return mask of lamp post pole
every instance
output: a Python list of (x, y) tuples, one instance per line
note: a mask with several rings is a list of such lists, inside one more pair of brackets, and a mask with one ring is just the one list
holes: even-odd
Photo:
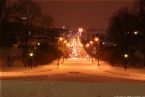
[(59, 52), (58, 48), (59, 44), (59, 39), (57, 39), (57, 67), (59, 67)]
[(127, 66), (128, 54), (124, 54), (125, 61), (124, 62), (124, 66), (126, 72)]
[(92, 55), (92, 64), (93, 62), (93, 53)]
[(24, 39), (23, 52), (23, 59), (24, 65), (26, 68), (26, 62), (25, 64), (26, 58), (28, 56), (26, 56), (28, 48), (28, 42), (30, 29), (29, 28), (29, 24), (28, 17), (25, 16), (20, 18), (25, 21), (26, 25), (26, 33), (24, 35)]
[(100, 49), (99, 40), (98, 43), (98, 66), (100, 66), (99, 61), (100, 56), (99, 51), (100, 53)]
[(34, 53), (30, 52), (32, 53), (29, 53), (30, 58), (30, 62), (31, 68), (32, 70), (33, 63), (33, 59)]
[(96, 37), (95, 40), (97, 42), (98, 50), (97, 49), (98, 55), (98, 63), (97, 61), (98, 65), (99, 66), (100, 66), (99, 61), (100, 56), (99, 53), (100, 46), (99, 42), (99, 38)]

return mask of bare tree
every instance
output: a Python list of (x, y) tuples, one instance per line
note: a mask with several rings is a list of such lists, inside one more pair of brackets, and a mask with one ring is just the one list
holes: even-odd
[(13, 15), (16, 15), (16, 17), (18, 20), (22, 20), (23, 22), (26, 26), (25, 29), (26, 27), (26, 31), (24, 31), (24, 37), (23, 42), (24, 42), (23, 47), (23, 51), (24, 63), (25, 61), (25, 57), (27, 60), (27, 53), (29, 48), (28, 45), (28, 41), (30, 38), (31, 35), (32, 37), (32, 29), (34, 28), (35, 24), (35, 22), (37, 19), (38, 18), (41, 16), (41, 8), (37, 4), (30, 0), (19, 0), (16, 2), (16, 6), (17, 12)]
[(16, 10), (16, 8), (11, 7), (14, 6), (14, 3), (13, 3), (8, 0), (2, 0), (1, 2), (0, 17), (0, 45), (5, 46), (12, 45), (10, 44), (14, 42), (15, 41), (11, 40), (13, 36), (12, 33), (4, 31), (3, 27), (6, 25), (4, 25), (8, 20), (9, 22), (9, 20), (11, 16)]
[(45, 28), (44, 29), (48, 28), (53, 25), (53, 19), (49, 16), (51, 15), (43, 15), (41, 19), (41, 28)]
[(17, 10), (19, 13), (19, 18), (23, 20), (26, 20), (27, 28), (29, 30), (31, 30), (32, 26), (33, 24), (34, 26), (34, 21), (41, 16), (41, 8), (35, 3), (30, 0), (18, 0), (17, 5), (18, 5)]

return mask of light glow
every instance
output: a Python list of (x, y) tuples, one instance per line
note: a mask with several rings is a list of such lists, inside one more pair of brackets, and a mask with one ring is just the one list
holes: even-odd
[(99, 38), (96, 37), (95, 40), (97, 43), (99, 40)]
[(61, 41), (64, 39), (61, 37), (58, 39)]
[(89, 47), (91, 45), (88, 43), (87, 42), (86, 47)]
[(67, 43), (66, 39), (64, 42), (65, 43)]
[(138, 31), (135, 31), (134, 34), (137, 35), (138, 35)]
[(35, 55), (31, 52), (30, 54), (29, 52), (29, 56), (32, 57)]
[(127, 58), (128, 58), (128, 54), (124, 54), (124, 57)]
[(90, 41), (90, 44), (93, 44), (93, 41)]
[(37, 45), (40, 46), (40, 43), (38, 41)]
[(78, 28), (78, 30), (80, 33), (84, 31), (83, 28)]

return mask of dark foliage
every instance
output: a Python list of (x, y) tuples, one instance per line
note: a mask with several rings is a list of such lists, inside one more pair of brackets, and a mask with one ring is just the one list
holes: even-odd
[[(144, 35), (145, 29), (144, 30), (145, 22), (144, 24), (145, 16), (145, 6), (144, 8), (145, 1), (143, 0), (141, 0), (137, 2), (136, 3), (135, 9), (134, 7), (133, 10), (129, 9), (130, 8), (125, 8), (120, 10), (114, 14), (110, 20), (110, 24), (108, 29), (108, 33), (107, 34), (111, 43), (110, 47), (108, 48), (109, 56), (107, 60), (113, 65), (118, 65), (120, 64), (124, 66), (125, 68), (125, 69), (129, 66), (135, 66), (133, 67), (139, 66), (143, 62), (142, 59), (142, 55), (144, 58), (144, 43), (145, 39)], [(125, 56), (126, 53), (128, 56), (129, 57), (125, 58), (124, 54)]]

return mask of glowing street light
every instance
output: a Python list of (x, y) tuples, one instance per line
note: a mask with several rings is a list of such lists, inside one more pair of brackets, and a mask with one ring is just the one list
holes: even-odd
[(129, 57), (128, 54), (124, 54), (125, 61), (124, 62), (124, 66), (126, 72), (127, 66), (127, 58)]
[(96, 43), (97, 41), (98, 49), (98, 66), (100, 66), (99, 61), (100, 56), (99, 53), (99, 38), (97, 37), (93, 40), (95, 40)]
[(93, 44), (93, 41), (90, 41), (90, 44)]
[(91, 45), (88, 43), (87, 42), (86, 47), (89, 47)]
[(96, 37), (95, 40), (97, 43), (99, 40), (99, 38)]
[(30, 61), (31, 68), (32, 70), (32, 67), (33, 63), (32, 58), (34, 55), (34, 53), (32, 52), (30, 52), (29, 55), (31, 58), (31, 63)]
[(65, 29), (67, 27), (64, 26), (61, 28)]
[(84, 31), (83, 28), (78, 28), (78, 30), (80, 33)]
[(67, 43), (67, 46), (70, 47), (70, 45), (71, 44)]
[(64, 42), (65, 43), (67, 43), (66, 39)]
[(58, 39), (61, 41), (64, 39), (61, 37)]
[(124, 54), (124, 58), (128, 58), (128, 54)]
[(32, 57), (35, 55), (31, 52), (30, 54), (29, 52), (29, 56)]
[(37, 45), (40, 46), (40, 43), (38, 41)]
[(135, 30), (134, 35), (138, 35), (138, 31), (136, 31)]

